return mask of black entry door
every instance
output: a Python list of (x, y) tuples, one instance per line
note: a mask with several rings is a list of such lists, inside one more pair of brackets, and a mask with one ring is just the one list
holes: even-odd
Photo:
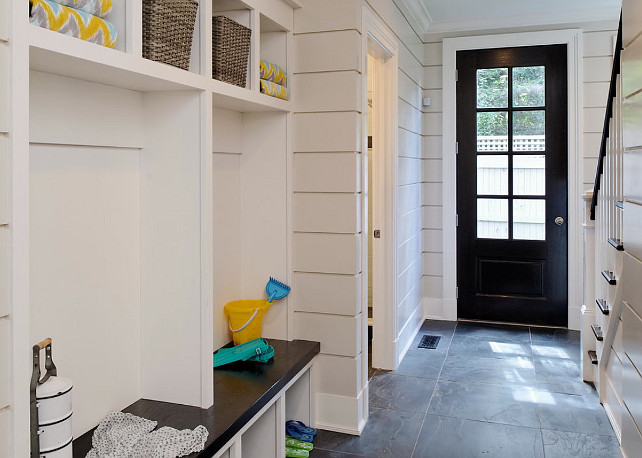
[(457, 161), (458, 263), (458, 314), (460, 318), (560, 326), (567, 326), (567, 63), (566, 45), (555, 45), (458, 52), (457, 127), (458, 149)]

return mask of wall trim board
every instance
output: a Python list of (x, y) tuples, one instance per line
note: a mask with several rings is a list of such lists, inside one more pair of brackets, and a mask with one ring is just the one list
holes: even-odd
[(444, 315), (444, 300), (441, 298), (437, 298), (423, 297), (423, 306), (424, 320), (432, 320), (453, 321), (457, 320), (447, 319)]
[[(407, 353), (410, 349), (413, 343), (415, 338), (419, 332), (424, 321), (424, 316), (423, 301), (418, 304), (405, 325), (403, 330), (399, 333), (399, 337), (395, 342), (395, 350), (397, 365), (402, 361)], [(411, 326), (413, 320), (417, 320), (418, 322), (415, 326)], [(403, 343), (403, 346), (399, 345)]]
[(316, 425), (318, 429), (353, 435), (360, 435), (364, 429), (368, 416), (367, 407), (369, 396), (369, 387), (367, 383), (356, 398), (322, 393), (317, 393), (317, 414)]
[[(582, 290), (582, 208), (580, 196), (582, 194), (580, 153), (583, 145), (583, 102), (582, 29), (568, 29), (542, 32), (530, 32), (443, 39), (443, 185), (444, 195), (456, 197), (456, 82), (455, 78), (456, 66), (456, 52), (462, 50), (560, 44), (566, 44), (568, 48), (568, 184), (568, 225), (569, 229), (568, 250), (569, 261), (568, 282), (569, 325), (577, 326), (578, 320), (576, 316), (571, 317), (571, 313), (578, 314)], [(444, 316), (453, 319), (457, 319), (457, 300), (456, 296), (457, 276), (456, 204), (443, 206), (443, 252), (444, 262), (443, 271)]]

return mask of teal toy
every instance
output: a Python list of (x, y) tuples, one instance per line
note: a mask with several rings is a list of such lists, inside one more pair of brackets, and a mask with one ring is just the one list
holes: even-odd
[(239, 361), (253, 361), (261, 363), (267, 363), (274, 355), (274, 348), (268, 344), (266, 340), (262, 338), (258, 338), (231, 348), (223, 348), (218, 350), (213, 356), (213, 366), (217, 367)]

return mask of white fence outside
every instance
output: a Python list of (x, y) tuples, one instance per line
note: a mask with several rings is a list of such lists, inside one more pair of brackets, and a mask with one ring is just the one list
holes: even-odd
[[(513, 151), (545, 151), (545, 135), (531, 135), (529, 136), (513, 136)], [(508, 136), (477, 136), (477, 149), (479, 152), (500, 151), (508, 151)]]

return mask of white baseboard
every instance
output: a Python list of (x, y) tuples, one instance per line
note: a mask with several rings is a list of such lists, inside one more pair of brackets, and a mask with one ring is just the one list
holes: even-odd
[(398, 337), (396, 344), (396, 353), (397, 367), (403, 359), (410, 348), (423, 323), (424, 310), (422, 305), (419, 305), (415, 310)]
[(357, 398), (321, 393), (317, 394), (316, 424), (319, 429), (353, 435), (360, 435), (367, 421), (368, 411), (368, 385), (366, 385)]

